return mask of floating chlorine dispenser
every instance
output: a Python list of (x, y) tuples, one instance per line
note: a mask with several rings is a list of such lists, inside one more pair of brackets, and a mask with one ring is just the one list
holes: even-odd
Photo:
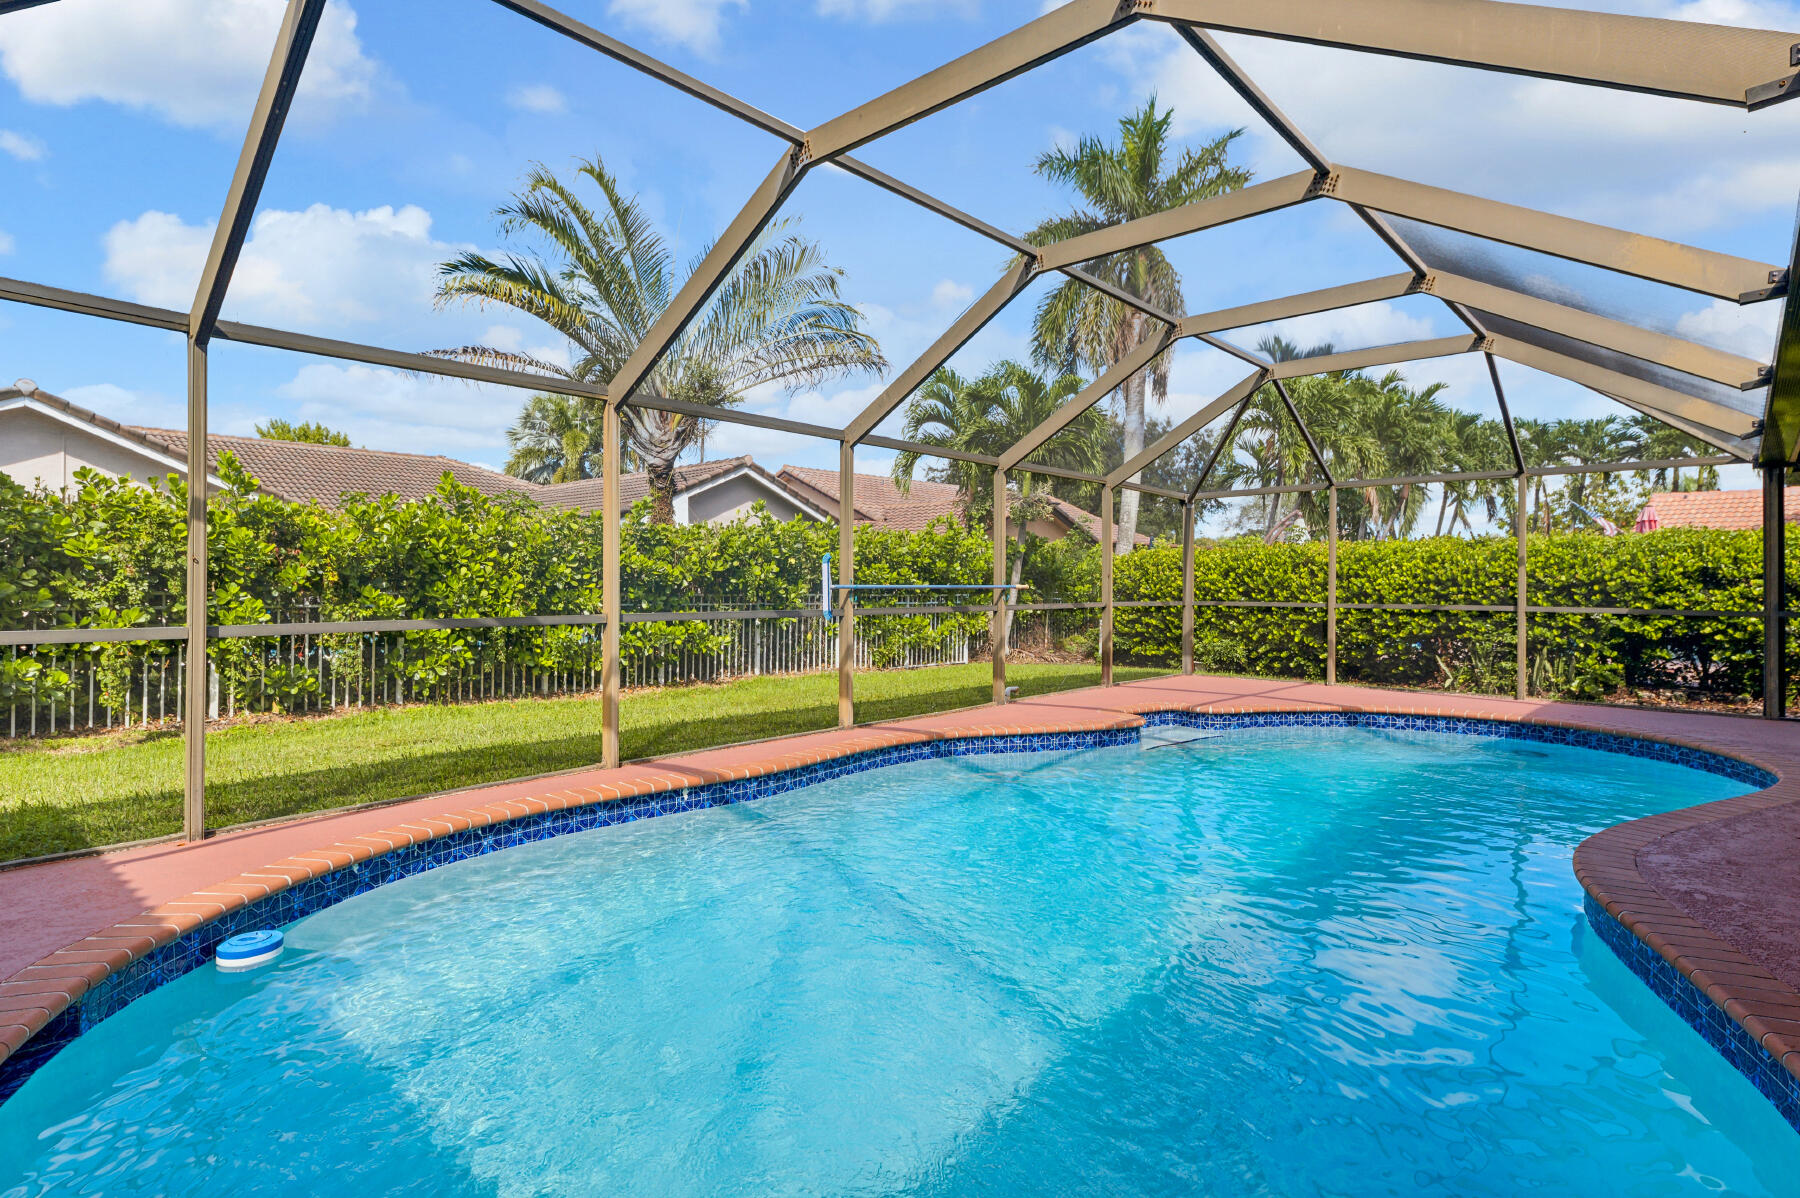
[(273, 962), (284, 949), (284, 934), (274, 929), (261, 929), (232, 936), (221, 943), (216, 951), (216, 962), (220, 970), (230, 972), (249, 970)]

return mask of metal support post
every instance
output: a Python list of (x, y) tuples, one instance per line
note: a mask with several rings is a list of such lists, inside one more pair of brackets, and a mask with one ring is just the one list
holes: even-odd
[(1007, 516), (1008, 511), (1006, 473), (1004, 469), (996, 467), (993, 474), (992, 580), (995, 587), (993, 613), (990, 634), (992, 666), (992, 702), (1004, 703), (1007, 684), (1007, 604), (1010, 594), (1004, 587), (1007, 582), (1008, 549)]
[[(841, 729), (855, 726), (854, 690), (855, 630), (855, 591), (844, 589), (838, 603), (833, 605), (838, 612), (838, 725)], [(839, 541), (838, 582), (846, 589), (854, 582), (855, 518), (854, 487), (854, 442), (840, 442), (839, 487)]]
[(1101, 493), (1100, 523), (1102, 611), (1099, 651), (1102, 686), (1113, 685), (1114, 589), (1113, 575), (1115, 548), (1114, 487), (1104, 486)]
[(1195, 578), (1195, 504), (1191, 501), (1183, 503), (1181, 648), (1181, 673), (1192, 676), (1194, 670)]
[(1327, 571), (1327, 614), (1325, 680), (1327, 685), (1335, 685), (1337, 681), (1338, 599), (1339, 502), (1337, 486), (1328, 488)]
[(184, 693), (184, 747), (185, 751), (183, 837), (192, 843), (205, 837), (205, 738), (208, 710), (208, 575), (207, 498), (209, 471), (207, 456), (207, 347), (189, 336), (187, 360), (188, 386), (187, 496), (186, 643)]
[(1516, 513), (1515, 524), (1517, 563), (1515, 604), (1516, 628), (1515, 662), (1516, 676), (1516, 697), (1522, 700), (1528, 697), (1527, 651), (1528, 629), (1527, 597), (1528, 593), (1527, 568), (1528, 503), (1530, 479), (1522, 473), (1517, 480)]
[(603, 580), (602, 714), (603, 723), (602, 762), (603, 768), (614, 768), (620, 764), (620, 744), (622, 585), (622, 537), (619, 487), (621, 450), (620, 412), (616, 403), (607, 402), (603, 422), (603, 484), (602, 488)]
[(1785, 527), (1784, 464), (1776, 463), (1763, 467), (1763, 599), (1765, 636), (1763, 670), (1763, 714), (1765, 718), (1779, 720), (1785, 717)]

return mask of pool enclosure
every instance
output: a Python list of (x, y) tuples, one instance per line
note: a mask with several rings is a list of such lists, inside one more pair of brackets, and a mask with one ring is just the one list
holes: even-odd
[[(1281, 111), (1213, 35), (1263, 37), (1759, 111), (1800, 92), (1800, 35), (1480, 0), (1077, 0), (810, 130), (764, 112), (536, 0), (497, 0), (502, 8), (685, 93), (788, 145), (614, 378), (582, 381), (223, 320), (221, 310), (326, 3), (290, 0), (190, 309), (172, 310), (13, 279), (0, 279), (4, 299), (180, 333), (187, 339), (187, 477), (206, 477), (208, 346), (219, 340), (586, 398), (604, 405), (604, 601), (600, 612), (560, 615), (207, 626), (206, 488), (189, 492), (186, 625), (0, 633), (0, 646), (160, 640), (184, 643), (185, 833), (204, 835), (208, 644), (220, 638), (577, 624), (600, 628), (605, 766), (619, 762), (620, 628), (628, 620), (709, 619), (708, 612), (626, 612), (621, 608), (620, 424), (642, 409), (835, 441), (839, 447), (839, 512), (855, 511), (854, 455), (858, 445), (971, 462), (989, 471), (998, 511), (1018, 473), (1074, 478), (1101, 487), (1100, 671), (1113, 679), (1113, 506), (1124, 491), (1179, 505), (1182, 517), (1181, 669), (1193, 672), (1195, 612), (1216, 598), (1195, 594), (1195, 510), (1209, 500), (1321, 492), (1328, 507), (1325, 681), (1337, 682), (1339, 495), (1376, 488), (1514, 480), (1519, 580), (1512, 605), (1449, 605), (1514, 618), (1519, 697), (1525, 697), (1527, 619), (1537, 614), (1698, 614), (1528, 604), (1525, 513), (1533, 480), (1565, 474), (1751, 463), (1763, 477), (1763, 642), (1763, 715), (1784, 716), (1783, 479), (1800, 452), (1800, 314), (1791, 297), (1800, 244), (1769, 247), (1773, 262), (1753, 261), (1336, 163)], [(1034, 245), (856, 158), (858, 148), (1135, 23), (1163, 22), (1305, 162), (1302, 171), (1047, 245)], [(655, 393), (654, 368), (811, 171), (840, 169), (988, 240), (1014, 257), (997, 279), (843, 428), (688, 402)], [(1033, 283), (1055, 274), (1073, 280), (1139, 312), (1156, 330), (1004, 453), (992, 457), (908, 441), (880, 431), (918, 387)], [(1454, 356), (1482, 355), (1508, 438), (1505, 469), (1383, 478), (1338, 477), (1288, 393), (1293, 378)], [(1393, 274), (1297, 294), (1272, 271), (1260, 302), (1196, 314), (1165, 311), (1093, 273), (1097, 259), (1315, 203), (1342, 206), (1393, 251)], [(1575, 383), (1714, 448), (1715, 455), (1573, 466), (1529, 465), (1501, 384), (1498, 359)], [(1087, 474), (1032, 460), (1070, 422), (1186, 342), (1197, 342), (1242, 362), (1242, 378), (1106, 474)], [(1558, 284), (1534, 266), (1542, 260), (1576, 264), (1592, 278), (1631, 278), (1733, 305), (1782, 305), (1774, 361), (1759, 361), (1649, 327), (1610, 293)], [(1220, 337), (1231, 329), (1411, 296), (1439, 300), (1467, 330), (1454, 336), (1273, 360)], [(1246, 490), (1207, 486), (1242, 414), (1265, 388), (1274, 392), (1308, 444), (1315, 472), (1307, 482)], [(1008, 521), (995, 519), (991, 640), (993, 700), (1006, 697), (1008, 613), (1071, 605), (1016, 603), (1006, 588)], [(838, 592), (838, 723), (855, 723), (855, 618), (883, 609), (848, 588)], [(1211, 458), (1184, 489), (1149, 484), (1142, 472), (1223, 420)], [(856, 583), (854, 520), (841, 520), (835, 567), (840, 588)], [(1, 20), (46, 0), (0, 0)]]

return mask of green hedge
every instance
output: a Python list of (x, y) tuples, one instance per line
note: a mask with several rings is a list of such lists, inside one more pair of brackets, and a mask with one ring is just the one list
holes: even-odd
[[(1530, 620), (1530, 648), (1537, 685), (1544, 691), (1599, 697), (1620, 688), (1678, 685), (1729, 698), (1759, 693), (1762, 658), (1760, 532), (1675, 529), (1609, 538), (1584, 533), (1530, 537), (1528, 601), (1535, 605), (1750, 612), (1751, 617), (1533, 615)], [(1339, 677), (1344, 679), (1502, 691), (1513, 686), (1513, 614), (1341, 610), (1356, 603), (1511, 605), (1514, 597), (1517, 546), (1511, 537), (1468, 539), (1446, 537), (1415, 541), (1345, 542), (1339, 548)], [(1196, 614), (1196, 658), (1199, 668), (1281, 676), (1322, 677), (1325, 657), (1324, 610), (1203, 607)], [(1273, 545), (1242, 539), (1196, 550), (1196, 599), (1325, 602), (1326, 552), (1323, 544)], [(1119, 608), (1116, 643), (1121, 659), (1169, 664), (1179, 658), (1179, 608)], [(1119, 600), (1179, 600), (1180, 549), (1161, 547), (1131, 554), (1115, 563), (1115, 591)], [(1800, 565), (1800, 537), (1790, 537), (1790, 579)]]
[[(356, 499), (337, 510), (270, 499), (227, 455), (218, 468), (229, 486), (208, 505), (213, 623), (250, 624), (274, 620), (533, 615), (599, 611), (602, 534), (598, 517), (540, 508), (521, 497), (489, 498), (446, 479), (430, 500)], [(157, 625), (183, 621), (184, 491), (179, 481), (146, 488), (85, 471), (69, 498), (28, 492), (0, 475), (0, 628)], [(1683, 529), (1610, 538), (1578, 533), (1530, 538), (1532, 604), (1756, 612), (1760, 605), (1760, 534)], [(626, 519), (623, 564), (626, 609), (680, 611), (721, 604), (792, 610), (815, 602), (820, 556), (836, 549), (834, 526), (764, 517), (724, 526), (667, 527)], [(1540, 616), (1531, 618), (1532, 667), (1540, 690), (1597, 697), (1623, 687), (1679, 685), (1730, 698), (1758, 692), (1762, 628), (1758, 618)], [(1341, 610), (1339, 624), (1339, 678), (1505, 692), (1513, 687), (1512, 614)], [(1512, 538), (1444, 539), (1341, 544), (1339, 603), (1511, 604), (1517, 562)], [(1283, 676), (1323, 676), (1324, 610), (1203, 607), (1196, 617), (1196, 660), (1201, 669)], [(591, 627), (408, 633), (405, 660), (392, 664), (413, 693), (492, 661), (562, 669), (592, 658)], [(1196, 555), (1197, 598), (1323, 603), (1327, 578), (1323, 544), (1266, 545), (1250, 537), (1201, 548)], [(988, 536), (947, 521), (921, 533), (858, 529), (857, 571), (860, 582), (982, 583), (991, 578)], [(83, 646), (0, 660), (0, 703), (67, 684), (58, 664), (78, 652), (100, 661), (103, 689), (120, 691), (126, 673), (173, 644)], [(1037, 598), (1095, 599), (1097, 547), (1073, 538), (1032, 545), (1025, 572)], [(1126, 607), (1117, 612), (1120, 659), (1172, 665), (1179, 655), (1179, 609)], [(1159, 545), (1118, 559), (1115, 589), (1120, 600), (1179, 600), (1180, 550)], [(632, 657), (711, 652), (721, 633), (710, 623), (625, 624), (623, 649)], [(869, 619), (890, 658), (928, 641), (985, 630), (985, 615), (971, 612), (931, 628), (927, 616)], [(266, 637), (216, 642), (211, 653), (225, 683), (254, 672), (280, 707), (284, 687)], [(293, 698), (304, 698), (305, 671), (295, 671)]]
[[(352, 499), (340, 510), (285, 502), (259, 493), (255, 481), (226, 454), (218, 468), (228, 487), (209, 502), (210, 622), (230, 625), (306, 619), (446, 618), (596, 612), (601, 606), (602, 528), (598, 515), (543, 509), (522, 496), (490, 498), (446, 478), (429, 500), (402, 503), (391, 496)], [(175, 625), (184, 620), (185, 489), (178, 478), (163, 486), (141, 486), (84, 470), (68, 498), (26, 490), (0, 474), (0, 629)], [(835, 526), (766, 516), (719, 526), (654, 527), (634, 514), (624, 522), (622, 564), (626, 610), (680, 611), (725, 605), (781, 610), (816, 605), (821, 555), (837, 550)], [(410, 693), (425, 693), (460, 670), (498, 662), (544, 669), (576, 668), (591, 657), (596, 629), (567, 627), (408, 632), (404, 659), (387, 665)], [(982, 583), (991, 577), (991, 547), (985, 534), (946, 520), (920, 533), (858, 529), (857, 572), (869, 582)], [(0, 661), (0, 703), (55, 692), (69, 682), (59, 663), (75, 652), (100, 661), (104, 703), (112, 705), (123, 692), (127, 673), (175, 650), (172, 642), (65, 647)], [(629, 658), (711, 653), (722, 637), (719, 624), (691, 622), (624, 624), (621, 647)], [(926, 616), (870, 618), (863, 630), (881, 637), (878, 663), (915, 646), (986, 630), (984, 613), (942, 619), (934, 630)], [(269, 637), (216, 641), (210, 650), (225, 686), (253, 673), (278, 707), (285, 691)], [(303, 699), (310, 675), (294, 669), (289, 704)], [(360, 651), (360, 636), (339, 636), (344, 652)]]

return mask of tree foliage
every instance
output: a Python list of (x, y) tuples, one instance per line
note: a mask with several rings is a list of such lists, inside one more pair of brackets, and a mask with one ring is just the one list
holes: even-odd
[[(1762, 649), (1760, 532), (1681, 528), (1614, 537), (1575, 532), (1528, 537), (1528, 603), (1548, 607), (1603, 607), (1735, 614), (1618, 616), (1538, 613), (1529, 617), (1529, 646), (1540, 689), (1581, 698), (1603, 698), (1621, 688), (1684, 688), (1714, 698), (1733, 699), (1759, 692)], [(1513, 612), (1358, 611), (1354, 604), (1484, 605), (1510, 609), (1516, 575), (1516, 546), (1512, 537), (1439, 537), (1420, 540), (1347, 542), (1339, 545), (1339, 679), (1508, 693), (1514, 688), (1514, 616)], [(1196, 550), (1196, 596), (1203, 600), (1247, 600), (1313, 604), (1311, 608), (1200, 607), (1196, 619), (1197, 668), (1311, 678), (1323, 676), (1325, 654), (1326, 545), (1262, 542), (1258, 537), (1242, 537)], [(1180, 657), (1180, 615), (1178, 607), (1118, 608), (1117, 643), (1122, 659), (1171, 663)], [(1118, 600), (1180, 600), (1180, 549), (1159, 547), (1117, 561), (1114, 590)], [(1790, 536), (1790, 573), (1800, 565), (1800, 537)]]
[[(208, 502), (210, 623), (243, 625), (277, 621), (524, 616), (600, 612), (603, 556), (600, 516), (542, 508), (519, 494), (490, 498), (445, 477), (428, 500), (352, 496), (339, 511), (270, 497), (228, 452), (217, 463), (226, 488)], [(178, 478), (146, 487), (84, 469), (72, 494), (31, 491), (0, 475), (0, 628), (146, 627), (184, 622), (185, 490)], [(686, 611), (724, 604), (783, 611), (818, 605), (819, 559), (836, 548), (835, 526), (767, 515), (716, 526), (656, 525), (643, 500), (623, 523), (624, 606), (635, 611)], [(553, 670), (589, 660), (598, 632), (591, 625), (407, 632), (405, 659), (386, 662), (410, 693), (425, 693), (465, 669), (500, 662)], [(992, 566), (987, 535), (946, 519), (921, 532), (857, 529), (858, 577), (872, 582), (986, 583)], [(70, 680), (57, 663), (75, 652), (100, 662), (104, 704), (116, 708), (134, 670), (173, 651), (174, 641), (47, 648), (6, 659), (0, 676), (0, 702), (55, 693)], [(898, 659), (910, 648), (985, 630), (986, 615), (976, 612), (933, 624), (928, 615), (866, 618), (862, 630), (879, 638), (877, 665)], [(653, 664), (665, 654), (714, 652), (724, 635), (713, 622), (630, 622), (621, 627), (622, 652)], [(282, 669), (276, 637), (217, 639), (209, 650), (225, 684)], [(346, 653), (361, 651), (361, 634), (337, 634), (330, 644)]]
[[(1143, 108), (1121, 119), (1116, 144), (1086, 135), (1071, 149), (1053, 149), (1040, 156), (1035, 168), (1042, 177), (1073, 190), (1081, 206), (1043, 222), (1024, 236), (1033, 245), (1046, 245), (1240, 189), (1250, 182), (1252, 172), (1229, 162), (1230, 147), (1243, 130), (1233, 130), (1197, 148), (1171, 146), (1172, 109), (1159, 109), (1154, 95)], [(1050, 292), (1039, 305), (1034, 324), (1034, 352), (1041, 364), (1068, 374), (1082, 367), (1095, 377), (1164, 328), (1141, 312), (1074, 280), (1067, 280)], [(1177, 317), (1186, 311), (1180, 275), (1160, 248), (1150, 245), (1107, 256), (1085, 265), (1093, 274)], [(1146, 445), (1146, 400), (1159, 401), (1167, 392), (1169, 359), (1166, 354), (1128, 380), (1120, 392), (1124, 458), (1133, 456)], [(1129, 552), (1137, 526), (1138, 493), (1122, 492), (1117, 544)]]
[(351, 447), (351, 441), (347, 434), (333, 430), (318, 422), (304, 422), (296, 425), (284, 419), (273, 418), (254, 426), (256, 435), (263, 439), (305, 443), (343, 447)]
[[(540, 163), (531, 168), (521, 189), (496, 211), (502, 235), (523, 244), (496, 259), (471, 249), (440, 266), (439, 304), (506, 305), (542, 322), (571, 345), (574, 362), (569, 366), (498, 347), (477, 345), (438, 351), (448, 357), (539, 372), (604, 385), (616, 376), (660, 319), (710, 245), (681, 271), (639, 199), (623, 192), (600, 158), (579, 162), (574, 181), (565, 181)], [(840, 297), (842, 271), (828, 263), (822, 247), (797, 235), (791, 220), (777, 220), (754, 240), (732, 274), (675, 339), (636, 393), (715, 407), (733, 407), (755, 388), (775, 383), (791, 389), (850, 374), (880, 371), (887, 365), (859, 310)], [(694, 416), (627, 404), (623, 409), (623, 437), (649, 476), (652, 520), (673, 523), (674, 464), (702, 434), (705, 422)], [(558, 464), (551, 472), (569, 473), (576, 440), (568, 429), (538, 429), (529, 405), (514, 435), (515, 458), (523, 469), (544, 469), (549, 440)], [(569, 426), (592, 437), (600, 422), (596, 400), (574, 399), (580, 417)], [(589, 183), (600, 202), (592, 204), (578, 187)], [(522, 444), (533, 449), (523, 460), (515, 456)]]

